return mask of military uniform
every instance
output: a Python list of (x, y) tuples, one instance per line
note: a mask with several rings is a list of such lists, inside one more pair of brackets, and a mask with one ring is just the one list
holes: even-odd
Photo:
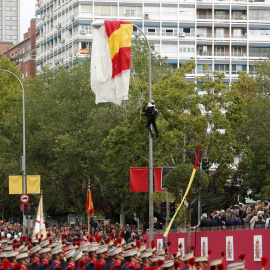
[(46, 259), (42, 259), (38, 267), (38, 270), (45, 270), (49, 269), (50, 265), (49, 261)]
[(37, 270), (40, 263), (40, 260), (37, 258), (35, 256), (31, 262), (30, 266), (29, 267), (30, 269)]

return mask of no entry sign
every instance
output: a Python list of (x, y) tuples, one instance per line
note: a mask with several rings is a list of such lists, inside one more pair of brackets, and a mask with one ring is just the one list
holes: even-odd
[(27, 194), (22, 194), (20, 197), (20, 201), (23, 203), (28, 203), (29, 201), (29, 195)]

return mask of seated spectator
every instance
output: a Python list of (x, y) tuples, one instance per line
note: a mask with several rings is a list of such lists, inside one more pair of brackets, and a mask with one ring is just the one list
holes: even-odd
[(250, 229), (253, 229), (254, 228), (254, 224), (256, 220), (257, 222), (257, 211), (255, 208), (252, 212), (252, 216), (253, 216), (251, 220), (250, 221)]
[(259, 211), (257, 217), (257, 221), (255, 221), (254, 225), (254, 229), (258, 229), (265, 228), (265, 220), (263, 218), (263, 213)]

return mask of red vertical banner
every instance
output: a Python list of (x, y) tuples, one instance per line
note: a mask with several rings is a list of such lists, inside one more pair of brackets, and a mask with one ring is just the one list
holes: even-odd
[(154, 169), (154, 178), (155, 188), (155, 192), (164, 192), (164, 191), (161, 187), (162, 173), (162, 169), (161, 167), (157, 167), (155, 168)]
[(148, 192), (148, 168), (130, 168), (130, 192)]

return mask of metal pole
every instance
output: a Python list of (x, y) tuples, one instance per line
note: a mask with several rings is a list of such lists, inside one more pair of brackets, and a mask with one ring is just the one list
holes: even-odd
[[(23, 123), (23, 154), (21, 158), (21, 163), (22, 167), (21, 169), (23, 173), (23, 194), (26, 194), (26, 148), (25, 129), (25, 103), (24, 88), (22, 83), (18, 76), (12, 72), (8, 70), (6, 70), (0, 69), (0, 71), (8, 73), (13, 75), (19, 81), (22, 91), (22, 105)], [(25, 216), (23, 213), (23, 222), (25, 228), (25, 226), (27, 221)], [(25, 234), (25, 231), (24, 232)]]
[[(153, 239), (153, 201), (152, 197), (153, 191), (153, 140), (150, 133), (149, 134), (149, 239), (150, 243)], [(152, 99), (152, 88), (151, 69), (151, 49), (150, 44), (146, 36), (143, 32), (138, 26), (134, 25), (139, 31), (142, 34), (146, 41), (148, 46), (148, 57), (149, 77), (149, 103)]]
[[(153, 191), (153, 141), (149, 132), (149, 241), (151, 242), (153, 239), (153, 201), (152, 197)], [(152, 89), (151, 68), (151, 49), (150, 44), (146, 36), (140, 28), (134, 24), (133, 24), (139, 31), (142, 34), (146, 41), (148, 46), (148, 56), (149, 76), (149, 103), (152, 99)], [(96, 27), (96, 28), (100, 27), (104, 25), (104, 21), (100, 20), (93, 22), (91, 24), (92, 27)]]
[[(90, 235), (90, 211), (88, 215), (87, 214), (88, 222), (88, 235)], [(88, 181), (88, 185), (87, 198), (89, 196), (88, 191), (89, 193), (90, 187), (90, 178)], [(90, 201), (90, 198), (89, 199)]]

